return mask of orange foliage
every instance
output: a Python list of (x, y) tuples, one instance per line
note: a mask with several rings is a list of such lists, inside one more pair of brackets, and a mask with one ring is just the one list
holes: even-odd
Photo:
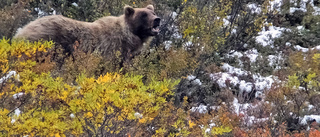
[(320, 137), (320, 131), (313, 128), (311, 128), (309, 135), (309, 137)]

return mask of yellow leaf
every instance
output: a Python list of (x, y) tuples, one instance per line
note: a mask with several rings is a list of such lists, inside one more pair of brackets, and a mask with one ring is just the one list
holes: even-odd
[(90, 112), (87, 112), (85, 115), (85, 117), (90, 118), (94, 115)]
[(191, 128), (197, 124), (194, 124), (190, 119), (189, 122), (189, 128)]
[(59, 133), (57, 133), (56, 132), (55, 137), (61, 137)]
[(0, 93), (0, 97), (4, 95), (5, 92), (1, 92), (3, 93)]
[(141, 118), (143, 119), (139, 119), (139, 123), (145, 123), (146, 122), (145, 118)]

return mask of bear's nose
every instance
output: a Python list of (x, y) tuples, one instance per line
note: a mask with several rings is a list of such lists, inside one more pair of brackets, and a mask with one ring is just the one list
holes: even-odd
[(156, 19), (155, 17), (154, 23), (156, 24), (160, 24), (161, 19), (157, 17)]

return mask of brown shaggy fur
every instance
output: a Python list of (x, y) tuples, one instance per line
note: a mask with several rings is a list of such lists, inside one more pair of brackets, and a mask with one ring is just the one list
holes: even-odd
[(152, 36), (156, 35), (159, 31), (155, 28), (159, 26), (160, 20), (154, 13), (154, 9), (152, 5), (149, 5), (144, 8), (134, 8), (127, 6), (123, 9), (125, 14), (118, 17), (111, 16), (103, 17), (93, 22), (84, 22), (75, 20), (59, 15), (45, 16), (47, 17), (40, 18), (28, 24), (16, 34), (15, 38), (23, 38), (31, 41), (44, 40), (53, 40), (55, 43), (63, 46), (67, 52), (72, 52), (74, 43), (79, 42), (78, 48), (85, 52), (102, 54), (101, 55), (107, 58), (114, 55), (114, 51), (121, 51), (123, 59), (127, 59), (134, 55), (139, 53), (144, 43)]

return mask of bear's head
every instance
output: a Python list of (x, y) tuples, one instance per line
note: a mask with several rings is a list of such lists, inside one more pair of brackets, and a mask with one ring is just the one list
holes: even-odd
[(129, 6), (125, 6), (124, 9), (124, 11), (125, 19), (131, 31), (136, 35), (143, 39), (148, 37), (157, 35), (159, 32), (160, 21), (161, 19), (156, 15), (154, 11), (154, 7), (151, 5), (146, 6), (148, 7), (142, 8), (133, 8)]

